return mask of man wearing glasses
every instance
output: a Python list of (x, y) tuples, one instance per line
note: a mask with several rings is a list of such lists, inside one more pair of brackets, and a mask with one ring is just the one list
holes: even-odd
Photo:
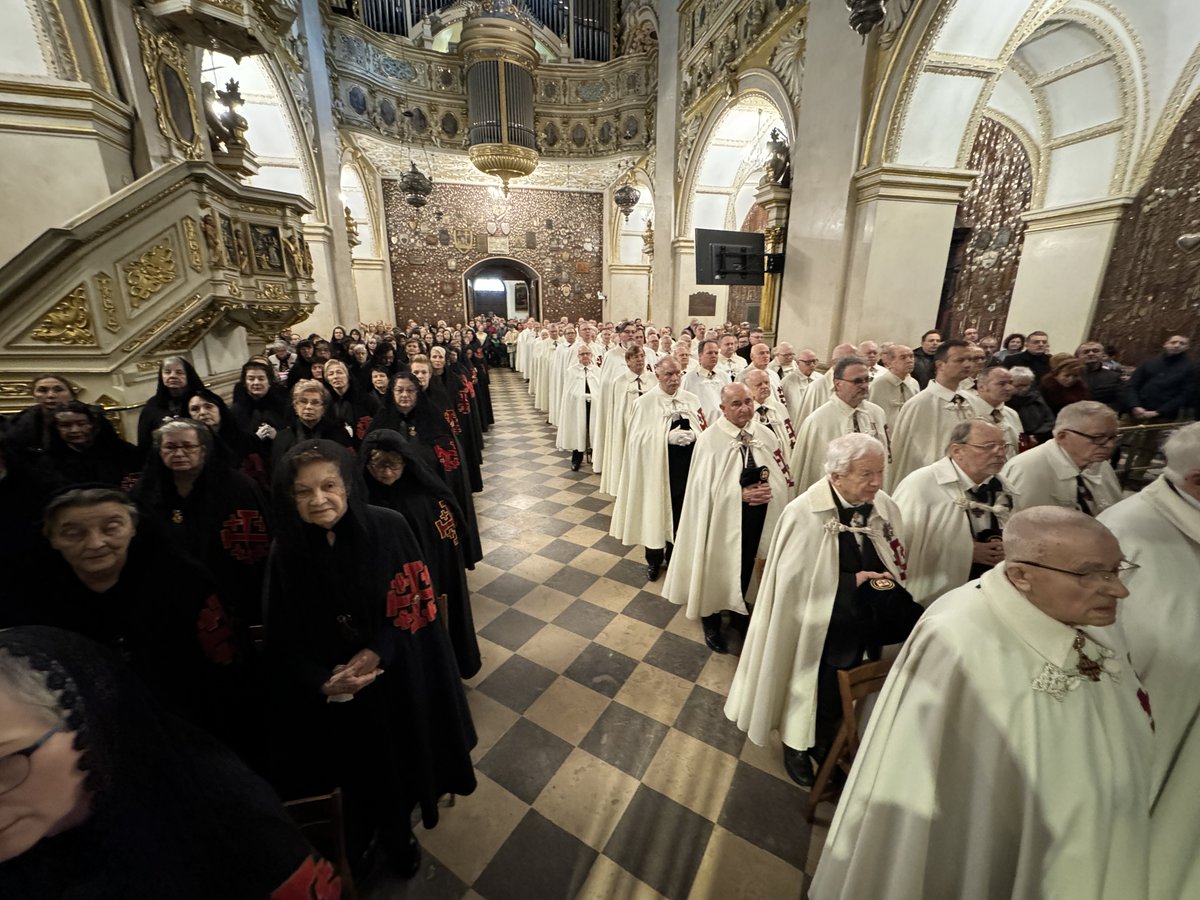
[(795, 370), (782, 375), (781, 386), (790, 418), (796, 422), (807, 391), (820, 376), (816, 376), (815, 371), (820, 359), (813, 350), (806, 348), (795, 355)]
[(1200, 816), (1196, 815), (1196, 785), (1200, 783), (1200, 682), (1196, 677), (1196, 648), (1200, 641), (1197, 588), (1200, 583), (1200, 424), (1191, 424), (1173, 433), (1164, 444), (1166, 472), (1140, 492), (1116, 504), (1098, 517), (1119, 539), (1128, 558), (1141, 566), (1127, 581), (1133, 594), (1121, 607), (1118, 622), (1128, 641), (1132, 665), (1153, 699), (1156, 743), (1152, 780), (1151, 898), (1200, 897), (1200, 863), (1195, 852), (1200, 843)]
[(1110, 407), (1097, 401), (1080, 401), (1064, 407), (1058, 414), (1053, 431), (1053, 440), (1012, 458), (1001, 472), (1002, 476), (1020, 496), (1024, 507), (1049, 505), (1072, 509), (1094, 516), (1120, 500), (1122, 492), (1115, 473), (1108, 461), (1118, 436), (1118, 418)]
[(1115, 623), (1119, 603), (1130, 594), (1122, 580), (1131, 569), (1116, 538), (1102, 524), (1075, 510), (1041, 507), (1013, 514), (1004, 532), (1004, 561), (981, 577), (938, 598), (919, 620), (891, 670), (839, 804), (809, 895), (814, 899), (1035, 897), (1110, 900), (1147, 896), (1150, 873), (1152, 759), (1155, 737), (1149, 697), (1125, 658), (1126, 649)]
[(824, 466), (829, 445), (832, 440), (845, 434), (862, 433), (878, 439), (887, 449), (886, 418), (882, 408), (867, 400), (870, 383), (869, 368), (863, 360), (853, 355), (839, 360), (833, 368), (833, 395), (819, 408), (806, 418), (798, 430), (790, 464), (797, 493), (802, 493), (826, 475)]
[(907, 536), (909, 580), (906, 586), (917, 602), (926, 607), (939, 596), (986, 572), (1004, 559), (1002, 531), (1010, 515), (1018, 507), (1017, 498), (998, 476), (1006, 461), (1006, 439), (1001, 429), (987, 418), (975, 418), (954, 426), (946, 456), (906, 476), (893, 493)]

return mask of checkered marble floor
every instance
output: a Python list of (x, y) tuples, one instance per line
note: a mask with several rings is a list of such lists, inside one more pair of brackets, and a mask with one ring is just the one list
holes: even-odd
[(417, 830), (426, 861), (414, 881), (378, 886), (371, 898), (485, 898), (491, 900), (694, 898), (798, 898), (803, 896), (826, 830), (804, 821), (805, 793), (786, 778), (779, 743), (759, 749), (725, 719), (722, 710), (737, 656), (712, 654), (702, 642), (701, 628), (660, 595), (662, 580), (648, 585), (642, 548), (626, 548), (607, 534), (613, 499), (598, 492), (599, 476), (570, 470), (569, 455), (554, 450), (554, 432), (536, 410), (519, 375), (503, 369), (492, 376), (496, 424), (486, 438), (483, 495), (475, 495), (485, 559), (470, 575), (475, 617), (484, 664), (466, 690), (480, 739), (475, 754), (479, 785), (472, 796), (456, 798), (433, 831)]

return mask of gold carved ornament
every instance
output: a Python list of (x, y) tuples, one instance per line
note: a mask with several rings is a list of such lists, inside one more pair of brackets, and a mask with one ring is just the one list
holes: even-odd
[(122, 347), (122, 352), (127, 353), (135, 352), (166, 329), (172, 323), (196, 307), (202, 301), (202, 295), (198, 293), (182, 302), (135, 338)]
[(81, 283), (54, 306), (40, 323), (31, 333), (31, 338), (37, 341), (78, 346), (95, 346), (97, 342), (93, 332), (87, 302), (87, 287)]
[[(179, 40), (169, 31), (158, 32), (145, 23), (143, 15), (135, 13), (134, 20), (138, 32), (143, 68), (147, 77), (148, 86), (154, 98), (158, 125), (162, 134), (182, 147), (188, 160), (205, 158), (206, 134), (197, 114), (196, 101), (191, 85), (189, 52)], [(168, 70), (182, 92), (186, 101), (190, 139), (181, 129), (182, 123), (176, 122), (164, 78)]]
[(119, 329), (119, 324), (116, 313), (116, 306), (113, 291), (113, 278), (106, 273), (100, 272), (95, 275), (94, 280), (99, 295), (104, 317), (104, 327), (111, 333), (117, 333)]
[(124, 266), (132, 305), (136, 308), (178, 277), (178, 272), (169, 243), (165, 241), (153, 247), (136, 260)]
[(190, 217), (185, 217), (182, 221), (185, 234), (185, 241), (189, 256), (189, 262), (192, 268), (197, 272), (202, 271), (203, 262), (196, 221)]

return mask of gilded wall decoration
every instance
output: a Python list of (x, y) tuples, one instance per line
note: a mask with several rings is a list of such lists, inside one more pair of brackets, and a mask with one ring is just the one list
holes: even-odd
[(119, 331), (119, 324), (113, 288), (113, 278), (106, 273), (100, 272), (94, 276), (95, 285), (99, 296), (104, 319), (103, 324), (106, 330), (114, 334)]
[(169, 242), (165, 240), (141, 255), (138, 259), (124, 265), (128, 291), (132, 305), (138, 307), (167, 285), (176, 280), (179, 274)]
[(1176, 333), (1200, 339), (1200, 252), (1191, 241), (1178, 242), (1181, 236), (1200, 232), (1200, 98), (1191, 104), (1180, 119), (1141, 190), (1120, 220), (1089, 336), (1118, 346), (1122, 363), (1132, 366), (1159, 353), (1166, 338)]
[(278, 227), (251, 223), (249, 227), (250, 242), (253, 252), (255, 270), (260, 273), (279, 274), (284, 273), (284, 252)]
[(181, 147), (188, 159), (201, 159), (205, 158), (206, 136), (198, 118), (196, 97), (192, 87), (190, 53), (174, 34), (168, 30), (159, 31), (148, 23), (142, 15), (135, 12), (134, 19), (138, 33), (143, 67), (147, 78), (148, 86), (154, 98), (158, 125), (163, 135)]
[(769, 57), (769, 67), (779, 78), (785, 87), (794, 107), (798, 109), (800, 105), (806, 45), (806, 36), (807, 18), (801, 18), (783, 33)]
[(182, 302), (143, 331), (136, 337), (125, 344), (121, 349), (123, 353), (134, 353), (147, 343), (159, 335), (171, 325), (196, 308), (204, 298), (198, 293)]
[(188, 253), (189, 263), (196, 272), (200, 272), (203, 266), (203, 262), (196, 221), (190, 217), (184, 217), (183, 222), (185, 237), (185, 243)]
[(275, 282), (259, 282), (254, 295), (258, 299), (273, 302), (286, 302), (292, 299), (290, 292), (286, 286)]
[(201, 226), (211, 263), (214, 267), (223, 267), (227, 266), (226, 248), (220, 232), (220, 228), (216, 221), (220, 215), (214, 212), (209, 212), (202, 217)]
[(1024, 145), (1011, 129), (986, 116), (981, 122), (970, 156), (967, 169), (981, 172), (964, 194), (956, 223), (958, 259), (951, 262), (958, 270), (953, 279), (953, 293), (948, 305), (943, 299), (943, 312), (937, 326), (956, 336), (966, 327), (977, 327), (981, 334), (1002, 338), (1023, 245), (1025, 226), (1022, 215), (1029, 210), (1033, 191), (1032, 165)]
[[(489, 256), (487, 249), (501, 237), (509, 248), (503, 255), (529, 266), (540, 275), (543, 317), (599, 317), (602, 308), (596, 292), (601, 291), (604, 194), (573, 191), (547, 191), (513, 187), (507, 202), (494, 200), (487, 186), (436, 183), (425, 212), (414, 215), (394, 180), (384, 179), (383, 190), (394, 297), (398, 321), (462, 320), (464, 294), (459, 274)], [(449, 297), (440, 289), (450, 271), (455, 286)], [(439, 223), (428, 213), (429, 209), (443, 213)], [(587, 264), (588, 272), (577, 272), (580, 262)]]
[(92, 328), (88, 302), (86, 285), (81, 283), (57, 303), (31, 332), (30, 337), (34, 340), (47, 343), (63, 344), (75, 346), (95, 346), (97, 342)]

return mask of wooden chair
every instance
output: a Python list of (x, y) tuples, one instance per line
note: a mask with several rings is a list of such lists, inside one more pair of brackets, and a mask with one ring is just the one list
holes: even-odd
[(814, 784), (809, 795), (807, 821), (811, 823), (815, 820), (816, 809), (823, 800), (836, 800), (840, 793), (840, 787), (829, 788), (835, 765), (847, 776), (850, 772), (860, 741), (857, 713), (857, 704), (863, 699), (881, 690), (892, 665), (891, 660), (867, 663), (848, 670), (840, 670), (837, 674), (842, 707), (842, 722), (831, 748), (817, 773)]
[(342, 897), (348, 900), (356, 900), (356, 894), (345, 843), (342, 795), (340, 789), (335, 789), (332, 793), (284, 802), (284, 806), (306, 839), (319, 854), (334, 865), (342, 884)]

